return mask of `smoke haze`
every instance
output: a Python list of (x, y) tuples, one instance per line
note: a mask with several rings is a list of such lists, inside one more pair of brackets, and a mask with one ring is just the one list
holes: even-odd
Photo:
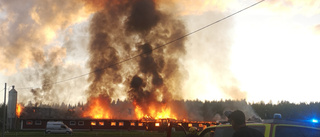
[[(7, 18), (1, 18), (1, 33), (0, 40), (1, 44), (0, 67), (4, 74), (14, 76), (10, 79), (11, 83), (19, 83), (23, 87), (33, 87), (26, 92), (19, 94), (19, 101), (24, 102), (43, 103), (52, 104), (56, 102), (71, 102), (75, 98), (80, 102), (88, 102), (87, 109), (93, 104), (95, 99), (102, 100), (106, 110), (111, 110), (110, 105), (111, 101), (121, 98), (130, 100), (142, 108), (144, 113), (150, 113), (149, 105), (173, 108), (186, 118), (188, 114), (185, 110), (190, 111), (187, 106), (181, 103), (174, 105), (174, 100), (193, 98), (198, 98), (202, 89), (203, 82), (190, 80), (200, 73), (187, 71), (193, 67), (185, 62), (186, 56), (200, 60), (194, 66), (202, 65), (208, 61), (208, 68), (216, 73), (212, 75), (206, 75), (214, 79), (208, 83), (214, 85), (222, 91), (227, 98), (240, 99), (246, 98), (246, 93), (239, 89), (237, 80), (229, 70), (229, 58), (231, 43), (226, 42), (230, 37), (220, 35), (225, 33), (230, 34), (227, 30), (232, 26), (232, 20), (217, 27), (214, 33), (210, 33), (210, 41), (202, 38), (206, 33), (191, 39), (182, 39), (156, 50), (151, 50), (183, 36), (203, 25), (209, 23), (200, 19), (201, 25), (195, 23), (190, 30), (186, 30), (186, 23), (180, 15), (193, 14), (200, 14), (205, 11), (211, 11), (207, 8), (200, 9), (196, 12), (192, 10), (176, 8), (179, 1), (131, 0), (133, 1), (101, 0), (86, 1), (70, 0), (66, 1), (60, 0), (54, 1), (32, 0), (26, 4), (14, 0), (10, 1), (2, 1), (1, 11), (6, 11)], [(78, 78), (67, 82), (60, 82), (83, 74), (88, 74), (87, 76)], [(223, 17), (221, 13), (210, 12), (209, 14), (214, 15), (215, 19)], [(140, 54), (142, 55), (120, 64), (117, 63)], [(200, 50), (207, 51), (215, 55), (204, 55)], [(203, 47), (203, 45), (212, 44), (213, 48)], [(223, 10), (226, 3), (220, 3), (222, 8), (217, 10)], [(192, 43), (189, 47), (185, 46), (187, 41)], [(191, 118), (196, 118), (199, 114), (192, 114)], [(188, 86), (195, 86), (195, 89), (188, 89)], [(127, 108), (133, 109), (132, 103)], [(199, 94), (192, 97), (188, 94)], [(209, 98), (216, 99), (213, 95)]]
[[(30, 101), (34, 102), (53, 103), (57, 101), (71, 101), (65, 96), (60, 96), (66, 94), (71, 94), (70, 87), (76, 86), (85, 86), (84, 82), (72, 82), (68, 84), (52, 85), (56, 82), (62, 79), (66, 79), (85, 72), (84, 68), (66, 60), (67, 55), (73, 51), (78, 46), (69, 44), (73, 41), (73, 37), (78, 37), (77, 35), (71, 36), (72, 32), (72, 28), (68, 28), (69, 26), (86, 18), (88, 14), (84, 12), (83, 4), (82, 4), (75, 0), (73, 1), (52, 1), (32, 0), (25, 3), (20, 1), (12, 0), (9, 1), (3, 0), (1, 2), (1, 7), (5, 12), (6, 18), (1, 19), (1, 29), (0, 44), (1, 53), (0, 57), (1, 61), (0, 66), (1, 70), (5, 75), (9, 75), (13, 76), (7, 81), (16, 85), (19, 87), (28, 87), (33, 88), (28, 92), (22, 92), (19, 95), (19, 101), (24, 102)], [(57, 34), (66, 30), (66, 28), (70, 35), (57, 35)], [(64, 39), (66, 43), (59, 42), (60, 39)], [(29, 96), (34, 96), (33, 98)]]

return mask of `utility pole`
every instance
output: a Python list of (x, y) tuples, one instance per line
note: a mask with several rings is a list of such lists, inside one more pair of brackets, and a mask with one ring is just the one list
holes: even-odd
[(4, 110), (6, 110), (5, 106), (6, 108), (5, 102), (6, 104), (6, 87), (7, 83), (5, 83), (4, 96), (3, 110), (3, 126), (2, 133), (2, 137), (4, 137), (5, 129), (5, 117), (6, 111)]

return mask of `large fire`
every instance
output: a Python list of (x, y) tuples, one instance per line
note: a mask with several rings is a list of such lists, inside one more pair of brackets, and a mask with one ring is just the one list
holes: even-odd
[(162, 107), (161, 110), (162, 111), (156, 112), (155, 120), (156, 119), (170, 118), (177, 119), (176, 116), (175, 116), (171, 113), (171, 109), (170, 108)]
[(177, 119), (176, 116), (171, 113), (171, 109), (164, 105), (161, 106), (161, 108), (157, 108), (154, 106), (149, 106), (149, 110), (146, 115), (145, 113), (144, 113), (141, 107), (134, 102), (133, 104), (135, 105), (135, 112), (137, 119), (140, 119), (144, 118), (149, 119), (149, 118), (153, 119), (151, 118), (158, 119), (163, 119), (168, 118)]
[[(163, 119), (167, 118), (176, 119), (176, 115), (171, 112), (173, 107), (167, 106), (173, 98), (172, 94), (178, 87), (180, 90), (180, 78), (184, 77), (183, 73), (179, 73), (182, 68), (179, 67), (180, 63), (180, 57), (184, 55), (186, 50), (184, 44), (185, 40), (182, 39), (175, 43), (175, 46), (165, 47), (161, 50), (155, 50), (161, 45), (186, 34), (186, 28), (182, 21), (176, 18), (175, 13), (171, 14), (159, 6), (156, 0), (133, 0), (124, 1), (112, 0), (109, 2), (90, 2), (87, 4), (101, 4), (104, 6), (94, 14), (90, 22), (89, 30), (90, 34), (88, 49), (90, 56), (88, 62), (91, 72), (88, 79), (91, 83), (88, 90), (89, 102), (83, 117), (89, 117), (97, 119), (110, 118), (117, 118), (121, 117), (143, 119), (143, 118), (154, 119)], [(129, 101), (133, 101), (133, 106), (131, 103), (125, 108), (114, 107), (110, 103), (112, 99), (117, 98), (120, 94), (125, 96), (124, 91)], [(131, 64), (117, 63), (121, 61), (131, 54), (141, 54)], [(104, 99), (95, 100), (96, 96), (103, 96)], [(135, 110), (133, 115), (130, 113), (133, 107)], [(178, 56), (170, 56), (175, 53)], [(115, 14), (118, 18), (113, 18)], [(118, 92), (123, 90), (123, 93)]]
[(100, 103), (103, 101), (101, 101), (97, 98), (93, 100), (92, 100), (91, 104), (88, 109), (89, 110), (87, 110), (83, 113), (83, 117), (89, 117), (95, 119), (106, 119), (110, 118), (109, 113), (105, 106), (107, 104)]
[(17, 104), (16, 109), (16, 114), (19, 119), (21, 115), (21, 113), (24, 107), (20, 104)]
[[(170, 108), (165, 105), (155, 106), (157, 105), (150, 105), (148, 108), (148, 110), (143, 110), (142, 107), (141, 107), (134, 102), (133, 101), (133, 105), (135, 106), (135, 115), (137, 119), (164, 119), (168, 118), (173, 119), (177, 119), (177, 117), (172, 113)], [(95, 119), (108, 119), (112, 117), (114, 118), (116, 116), (111, 116), (111, 114), (108, 109), (105, 103), (104, 105), (101, 100), (98, 98), (96, 98), (91, 101), (90, 100), (90, 104), (83, 113), (82, 116), (85, 117), (89, 117)]]

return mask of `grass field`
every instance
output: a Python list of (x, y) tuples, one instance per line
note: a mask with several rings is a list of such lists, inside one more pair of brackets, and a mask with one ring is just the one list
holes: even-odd
[[(74, 133), (72, 134), (44, 134), (44, 132), (42, 131), (10, 131), (12, 132), (7, 132), (5, 133), (5, 137), (73, 137), (71, 136), (76, 137), (166, 137), (166, 132), (162, 132), (140, 131), (74, 131)], [(181, 131), (177, 132), (172, 132), (172, 137), (185, 137), (185, 136), (184, 132), (179, 132)]]

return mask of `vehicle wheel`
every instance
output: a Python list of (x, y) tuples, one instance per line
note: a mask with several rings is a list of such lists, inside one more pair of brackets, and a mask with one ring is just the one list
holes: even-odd
[(45, 131), (46, 134), (50, 134), (52, 132), (48, 131)]
[(67, 131), (66, 134), (71, 134), (71, 132)]

